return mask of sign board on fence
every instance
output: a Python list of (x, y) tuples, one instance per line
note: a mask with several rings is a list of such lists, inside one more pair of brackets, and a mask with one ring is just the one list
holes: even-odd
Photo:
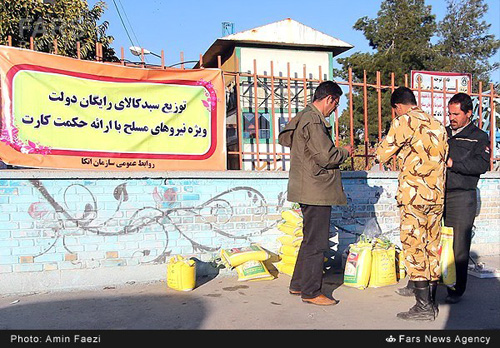
[(447, 124), (447, 104), (453, 95), (460, 92), (466, 93), (470, 93), (471, 89), (471, 74), (465, 74), (449, 72), (417, 71), (411, 71), (411, 87), (414, 91), (417, 102), (423, 110), (427, 113), (434, 116), (445, 124)]
[(224, 170), (226, 165), (224, 130), (225, 114), (225, 98), (222, 73), (219, 69), (186, 70), (176, 69), (147, 69), (127, 67), (116, 64), (85, 61), (22, 49), (0, 46), (1, 108), (0, 159), (9, 164), (29, 167), (120, 170)]

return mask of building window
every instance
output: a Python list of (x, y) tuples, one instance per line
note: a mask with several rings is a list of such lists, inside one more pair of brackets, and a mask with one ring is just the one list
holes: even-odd
[[(245, 112), (243, 114), (243, 139), (256, 139), (255, 118), (255, 113)], [(259, 113), (259, 122), (258, 126), (259, 130), (259, 140), (267, 139), (271, 139), (271, 115), (268, 113)]]

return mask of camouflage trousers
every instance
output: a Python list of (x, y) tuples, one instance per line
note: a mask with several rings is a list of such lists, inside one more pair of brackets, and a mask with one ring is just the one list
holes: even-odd
[(410, 280), (414, 281), (431, 280), (439, 280), (441, 275), (439, 261), (439, 247), (441, 232), (441, 225), (443, 210), (443, 205), (400, 205), (400, 237), (402, 245), (405, 264)]

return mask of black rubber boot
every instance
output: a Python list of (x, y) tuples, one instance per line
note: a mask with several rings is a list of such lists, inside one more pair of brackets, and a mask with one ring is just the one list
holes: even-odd
[(409, 280), (407, 285), (406, 287), (400, 288), (395, 291), (398, 295), (407, 297), (414, 296), (415, 296), (415, 292), (414, 290), (415, 286), (413, 281)]
[(432, 303), (435, 313), (435, 318), (437, 318), (439, 312), (438, 305), (436, 300), (436, 296), (438, 284), (438, 283), (437, 279), (436, 281), (431, 281), (429, 282), (430, 294), (431, 303)]
[(431, 301), (431, 296), (429, 284), (429, 281), (415, 281), (415, 292), (416, 304), (406, 312), (397, 313), (397, 317), (404, 320), (415, 321), (432, 321), (436, 318), (434, 307)]

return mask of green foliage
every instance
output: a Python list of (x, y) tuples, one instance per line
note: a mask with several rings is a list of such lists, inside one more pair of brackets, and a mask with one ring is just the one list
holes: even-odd
[(97, 2), (90, 10), (85, 0), (56, 0), (46, 3), (42, 1), (30, 0), (0, 0), (0, 44), (6, 45), (10, 34), (13, 47), (29, 48), (30, 37), (34, 38), (35, 50), (45, 52), (54, 52), (54, 39), (57, 39), (57, 46), (58, 54), (77, 58), (77, 42), (80, 42), (81, 59), (96, 60), (96, 42), (102, 43), (103, 55), (105, 61), (118, 61), (114, 51), (110, 46), (114, 38), (105, 34), (110, 23), (105, 22), (97, 24), (107, 5), (102, 1)]
[(488, 29), (492, 26), (481, 19), (487, 11), (488, 7), (482, 0), (461, 0), (463, 1), (448, 0), (447, 13), (445, 17), (439, 24), (438, 28), (439, 40), (435, 47), (438, 54), (436, 64), (437, 67), (445, 71), (454, 71), (472, 73), (474, 86), (477, 88), (478, 82), (482, 81), (484, 85), (490, 82), (489, 76), (494, 70), (499, 68), (500, 63), (497, 62), (492, 65), (487, 60), (494, 55), (500, 46), (500, 40), (495, 39), (494, 35), (488, 33)]
[[(488, 59), (495, 54), (499, 47), (500, 41), (488, 33), (489, 25), (480, 19), (488, 9), (483, 0), (448, 0), (447, 14), (438, 24), (430, 6), (425, 4), (425, 0), (386, 0), (382, 2), (376, 18), (361, 17), (354, 25), (354, 29), (362, 31), (373, 51), (366, 53), (357, 52), (346, 58), (337, 59), (342, 68), (334, 73), (347, 82), (349, 68), (352, 69), (352, 78), (354, 83), (363, 82), (365, 71), (368, 84), (375, 84), (377, 71), (380, 71), (381, 83), (384, 87), (381, 92), (382, 106), (382, 136), (389, 129), (392, 116), (389, 100), (391, 92), (391, 73), (394, 73), (395, 86), (405, 85), (405, 74), (409, 77), (412, 70), (449, 71), (471, 73), (476, 86), (479, 79), (488, 84), (490, 74), (496, 67), (488, 64)], [(364, 143), (364, 102), (362, 87), (354, 87), (353, 92), (353, 119), (356, 132), (354, 136), (355, 144)], [(368, 87), (367, 96), (368, 133), (371, 145), (378, 141), (378, 92), (374, 87)], [(340, 137), (350, 137), (349, 122), (349, 109), (345, 109), (339, 118)]]
[(432, 47), (430, 41), (436, 30), (435, 16), (431, 14), (431, 7), (425, 5), (423, 0), (387, 0), (382, 3), (377, 18), (373, 19), (362, 17), (355, 23), (354, 28), (363, 32), (374, 52), (370, 53), (356, 53), (347, 58), (337, 60), (344, 66), (340, 74), (347, 78), (347, 68), (352, 67), (354, 81), (361, 81), (363, 77), (363, 71), (367, 70), (367, 77), (369, 81), (374, 81), (377, 70), (381, 72), (382, 84), (389, 85), (391, 72), (395, 72), (396, 84), (404, 83), (404, 74), (412, 70), (422, 69), (426, 67), (428, 62), (435, 57), (435, 52)]

